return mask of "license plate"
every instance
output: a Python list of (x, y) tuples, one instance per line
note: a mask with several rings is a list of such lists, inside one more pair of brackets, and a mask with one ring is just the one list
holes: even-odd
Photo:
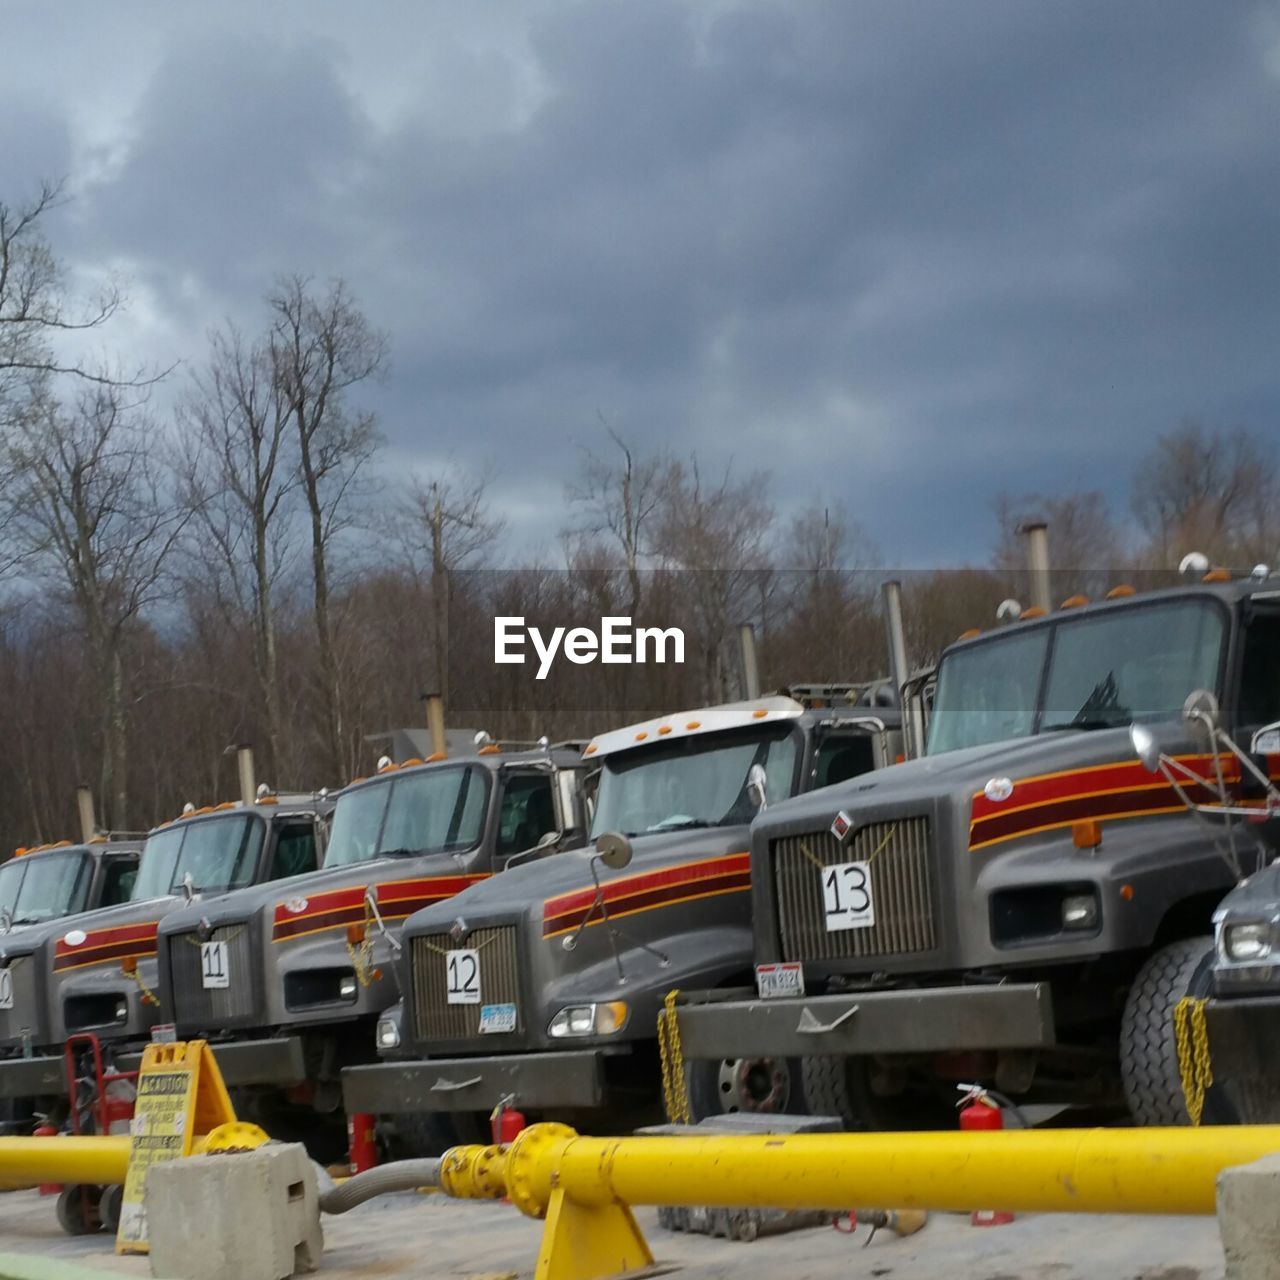
[(478, 950), (460, 949), (448, 952), (446, 959), (446, 998), (448, 1004), (481, 1004), (480, 963)]
[(0, 969), (0, 1010), (12, 1010), (14, 1006), (13, 979), (11, 971), (7, 968)]
[(150, 1039), (154, 1043), (173, 1043), (177, 1041), (176, 1024), (157, 1024), (152, 1027)]
[(479, 1027), (480, 1033), (507, 1033), (514, 1032), (516, 1028), (516, 1007), (514, 1002), (482, 1006), (480, 1014)]
[(202, 988), (207, 989), (227, 989), (229, 985), (229, 973), (227, 947), (226, 941), (201, 942)]
[(870, 862), (856, 861), (828, 866), (821, 873), (825, 927), (829, 932), (874, 927), (875, 917)]
[(802, 965), (797, 962), (786, 963), (764, 964), (756, 966), (756, 977), (758, 996), (763, 1000), (804, 996), (805, 991)]

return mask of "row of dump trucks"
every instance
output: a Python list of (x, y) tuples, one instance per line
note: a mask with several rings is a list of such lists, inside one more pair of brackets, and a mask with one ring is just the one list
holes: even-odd
[[(885, 592), (891, 677), (863, 685), (803, 686), (608, 730), (584, 743), (503, 745), (466, 732), (398, 733), (376, 771), (333, 794), (273, 795), (242, 768), (242, 800), (186, 813), (135, 843), (110, 841), (29, 852), (0, 871), (0, 1093), (16, 1119), (87, 1114), (75, 1049), (93, 1039), (126, 1070), (150, 1036), (208, 1039), (242, 1114), (322, 1151), (341, 1145), (349, 1112), (383, 1116), (385, 1133), (417, 1152), (478, 1135), (501, 1106), (594, 1128), (629, 1129), (672, 1108), (691, 1118), (738, 1111), (838, 1114), (850, 1128), (949, 1126), (959, 1086), (979, 1080), (1013, 1100), (1128, 1114), (1141, 1123), (1280, 1119), (1272, 1050), (1280, 1044), (1280, 886), (1270, 865), (1280, 813), (1280, 581), (1260, 568), (1245, 576), (1210, 570), (1179, 587), (1006, 610), (1000, 626), (960, 638), (930, 673), (907, 672), (893, 586)], [(1187, 1036), (1208, 1035), (1216, 1082), (1203, 1099), (1185, 1089)]]

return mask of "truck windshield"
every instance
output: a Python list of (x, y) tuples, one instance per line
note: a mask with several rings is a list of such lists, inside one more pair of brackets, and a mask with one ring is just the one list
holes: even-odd
[(93, 872), (91, 858), (81, 850), (63, 853), (41, 853), (12, 861), (0, 871), (0, 905), (9, 911), (14, 924), (37, 923), (85, 910)]
[(427, 854), (465, 851), (477, 845), (482, 838), (488, 791), (488, 770), (476, 766), (429, 768), (407, 773), (344, 793), (337, 801), (324, 867), (348, 865), (391, 854)]
[(178, 894), (188, 874), (193, 892), (218, 894), (252, 883), (263, 840), (263, 823), (253, 815), (229, 814), (200, 821), (181, 821), (149, 837), (143, 849), (139, 873), (131, 896), (134, 902)]
[(1188, 694), (1198, 687), (1216, 688), (1225, 630), (1222, 609), (1202, 598), (1076, 617), (967, 647), (946, 655), (940, 667), (930, 729), (929, 754), (1060, 730), (1122, 727), (1136, 720), (1154, 720), (1178, 715)]
[(749, 824), (757, 812), (745, 788), (751, 766), (759, 762), (766, 771), (768, 796), (775, 800), (791, 794), (800, 736), (787, 728), (770, 732), (752, 731), (692, 737), (673, 743), (621, 752), (606, 759), (600, 780), (592, 832), (621, 831), (630, 836), (667, 830)]

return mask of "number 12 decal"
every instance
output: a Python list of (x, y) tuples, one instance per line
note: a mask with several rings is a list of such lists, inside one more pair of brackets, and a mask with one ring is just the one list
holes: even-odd
[(481, 997), (479, 953), (475, 950), (455, 950), (448, 953), (446, 962), (447, 982), (446, 994), (448, 1004), (480, 1004)]
[(825, 924), (827, 932), (873, 927), (875, 919), (870, 863), (863, 861), (832, 865), (823, 870), (822, 878)]

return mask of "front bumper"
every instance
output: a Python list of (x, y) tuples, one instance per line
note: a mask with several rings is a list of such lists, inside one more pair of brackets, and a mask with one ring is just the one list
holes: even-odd
[(348, 1068), (342, 1074), (344, 1103), (347, 1113), (441, 1112), (491, 1111), (505, 1099), (514, 1099), (514, 1105), (522, 1109), (585, 1108), (601, 1106), (605, 1101), (604, 1051), (590, 1050), (407, 1062), (392, 1062)]
[(1277, 1048), (1280, 1044), (1280, 995), (1275, 996), (1227, 999), (1211, 998), (1205, 1008), (1206, 1028), (1209, 1040), (1210, 1058), (1215, 1076), (1227, 1080), (1275, 1076), (1277, 1069)]
[[(211, 1042), (209, 1046), (217, 1062), (224, 1083), (229, 1087), (256, 1085), (294, 1086), (305, 1082), (307, 1075), (302, 1039), (298, 1037), (279, 1037), (270, 1039), (219, 1043)], [(136, 1070), (140, 1064), (142, 1054), (122, 1055), (120, 1061), (123, 1070)]]
[(67, 1095), (67, 1078), (64, 1057), (58, 1055), (27, 1058), (16, 1058), (0, 1061), (0, 1098), (11, 1099), (40, 1097), (50, 1095)]
[(769, 1000), (714, 1001), (679, 1006), (678, 1019), (682, 1050), (686, 1057), (702, 1059), (826, 1055), (906, 1054), (974, 1050), (1044, 1048), (1056, 1043), (1050, 989), (1046, 983), (911, 989)]

